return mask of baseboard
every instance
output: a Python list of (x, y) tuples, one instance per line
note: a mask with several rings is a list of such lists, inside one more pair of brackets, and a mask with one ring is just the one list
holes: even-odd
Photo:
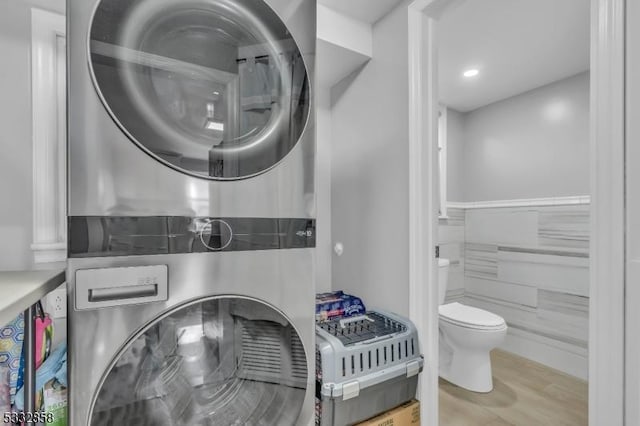
[(584, 380), (588, 380), (588, 365), (587, 350), (583, 348), (562, 342), (512, 327), (510, 327), (507, 336), (500, 349), (513, 353), (537, 362)]

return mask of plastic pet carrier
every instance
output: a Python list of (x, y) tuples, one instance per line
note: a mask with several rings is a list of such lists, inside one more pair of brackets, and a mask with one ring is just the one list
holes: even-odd
[(330, 425), (341, 426), (350, 425), (360, 422), (415, 398), (418, 376), (423, 366), (423, 358), (420, 353), (417, 330), (410, 320), (391, 313), (380, 311), (370, 311), (364, 315), (347, 318), (338, 318), (316, 324), (316, 425), (323, 426)]

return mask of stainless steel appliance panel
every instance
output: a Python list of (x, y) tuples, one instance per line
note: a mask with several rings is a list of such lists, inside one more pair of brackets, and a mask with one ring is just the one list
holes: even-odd
[[(314, 176), (315, 114), (313, 106), (313, 86), (311, 90), (308, 120), (297, 143), (280, 162), (266, 172), (239, 180), (217, 181), (185, 174), (154, 159), (133, 142), (110, 116), (97, 91), (91, 76), (89, 42), (90, 26), (96, 3), (77, 0), (68, 3), (69, 98), (69, 216), (149, 216), (156, 215), (230, 217), (285, 217), (308, 218), (315, 216)], [(315, 1), (307, 0), (289, 2), (269, 0), (265, 3), (272, 8), (289, 30), (303, 56), (309, 80), (314, 82), (315, 42)], [(204, 5), (208, 0), (200, 0)]]
[(314, 371), (314, 326), (313, 311), (309, 309), (314, 297), (314, 249), (291, 249), (247, 252), (209, 253), (74, 259), (69, 260), (68, 276), (69, 300), (75, 300), (76, 279), (78, 271), (87, 269), (161, 265), (166, 265), (168, 270), (169, 299), (165, 301), (108, 307), (88, 310), (69, 310), (69, 336), (70, 426), (84, 426), (89, 424), (90, 410), (94, 403), (101, 384), (122, 351), (139, 332), (160, 316), (183, 304), (214, 296), (231, 296), (248, 297), (272, 305), (284, 314), (295, 328), (304, 348), (307, 365), (307, 387), (302, 410), (297, 424), (308, 425), (313, 415), (313, 401), (315, 392)]

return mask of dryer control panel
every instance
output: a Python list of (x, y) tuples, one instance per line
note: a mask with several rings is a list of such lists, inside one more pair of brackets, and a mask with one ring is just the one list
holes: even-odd
[(199, 232), (200, 240), (204, 246), (213, 251), (223, 250), (229, 246), (233, 238), (233, 231), (230, 225), (226, 221), (219, 219), (210, 219), (203, 224)]
[(216, 252), (298, 249), (313, 248), (316, 244), (315, 219), (309, 218), (246, 218), (212, 217), (157, 216), (141, 217), (75, 217), (71, 216), (68, 223), (69, 233), (72, 237), (69, 242), (69, 258), (101, 257), (143, 255)]

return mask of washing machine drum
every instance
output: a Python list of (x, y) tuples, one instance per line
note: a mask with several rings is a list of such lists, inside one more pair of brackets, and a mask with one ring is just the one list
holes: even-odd
[(128, 343), (105, 376), (92, 408), (91, 425), (151, 425), (155, 426), (184, 425), (295, 425), (301, 411), (307, 390), (307, 365), (305, 352), (296, 330), (282, 314), (270, 306), (252, 299), (221, 297), (201, 301), (178, 308), (154, 321)]
[(112, 119), (130, 139), (155, 159), (183, 173), (210, 179), (241, 179), (265, 172), (283, 159), (294, 147), (302, 134), (309, 115), (309, 81), (301, 52), (279, 16), (262, 0), (103, 0), (98, 3), (91, 23), (89, 40), (90, 68), (95, 87)]

